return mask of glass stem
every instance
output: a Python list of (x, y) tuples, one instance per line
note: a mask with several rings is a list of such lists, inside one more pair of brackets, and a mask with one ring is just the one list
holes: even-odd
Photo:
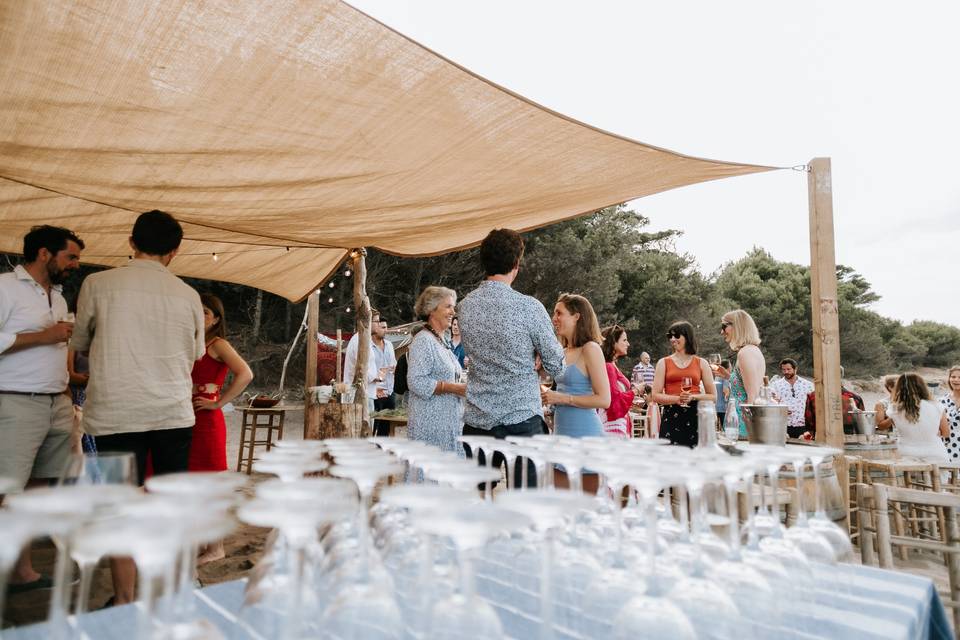
[(780, 514), (778, 496), (778, 477), (779, 465), (774, 465), (769, 468), (769, 474), (771, 486), (771, 514), (773, 518), (773, 527), (774, 535), (779, 536), (781, 532), (780, 521)]
[(657, 548), (657, 521), (656, 500), (655, 495), (650, 495), (646, 492), (641, 495), (644, 505), (644, 510), (646, 518), (647, 538), (648, 584), (648, 595), (656, 596), (659, 595), (659, 586), (657, 576), (656, 564)]
[(684, 487), (678, 485), (675, 489), (677, 495), (681, 529), (681, 538), (685, 540), (690, 540), (688, 501), (686, 491)]
[(370, 504), (372, 499), (372, 490), (361, 492), (361, 507), (359, 511), (359, 534), (362, 558), (362, 565), (365, 576), (369, 576), (369, 548), (371, 540), (368, 517)]
[(613, 507), (615, 528), (616, 528), (617, 559), (621, 559), (624, 557), (623, 552), (623, 527), (622, 504), (620, 497), (625, 486), (621, 483), (612, 483), (611, 488), (613, 492), (613, 499), (614, 503)]
[(553, 534), (551, 529), (547, 529), (544, 533), (544, 542), (541, 554), (541, 566), (540, 585), (541, 599), (540, 603), (541, 625), (541, 631), (540, 636), (541, 640), (552, 640), (554, 637), (552, 609), (551, 569), (553, 554)]
[(826, 515), (822, 501), (820, 488), (819, 467), (822, 462), (822, 458), (820, 459), (811, 459), (813, 469), (814, 481), (815, 508), (816, 512), (814, 517), (820, 519), (826, 519)]
[(745, 488), (745, 500), (747, 519), (748, 533), (747, 546), (751, 549), (758, 549), (758, 539), (755, 526), (755, 517), (752, 493), (752, 487), (754, 483), (754, 474), (750, 472), (744, 475), (743, 480)]
[(152, 640), (153, 634), (154, 598), (154, 587), (155, 577), (150, 567), (146, 566), (142, 566), (138, 562), (137, 567), (140, 599), (142, 606), (140, 613), (138, 627), (138, 636), (139, 640)]
[(56, 550), (56, 554), (53, 585), (49, 609), (48, 623), (50, 628), (51, 640), (61, 640), (66, 637), (68, 608), (70, 604), (69, 591), (66, 578), (69, 562), (69, 556), (66, 540), (54, 539)]
[[(75, 611), (78, 616), (87, 612), (93, 576), (97, 563), (95, 562), (84, 562), (80, 564), (80, 583), (79, 587), (78, 600), (75, 607)], [(0, 608), (1, 613), (3, 608)]]
[(0, 638), (2, 638), (2, 627), (3, 615), (5, 611), (6, 594), (7, 590), (9, 575), (11, 571), (12, 567), (2, 567), (0, 570)]
[(804, 461), (795, 461), (794, 464), (796, 483), (797, 507), (796, 508), (798, 513), (796, 526), (803, 527), (807, 526), (808, 522), (808, 518), (803, 501), (803, 481)]
[(471, 600), (475, 597), (476, 589), (471, 554), (470, 550), (465, 549), (458, 547), (458, 558), (460, 566), (461, 590), (462, 597), (467, 600)]
[(294, 640), (300, 637), (300, 631), (302, 611), (303, 589), (304, 552), (305, 544), (301, 536), (297, 536), (296, 541), (291, 535), (290, 561), (291, 591), (292, 601), (285, 617), (283, 640)]
[(688, 507), (690, 510), (692, 520), (691, 523), (691, 530), (694, 547), (694, 566), (696, 572), (702, 572), (704, 566), (703, 561), (701, 544), (699, 534), (700, 526), (699, 509), (701, 498), (702, 487), (691, 487), (688, 492)]
[(728, 542), (731, 559), (739, 560), (740, 556), (739, 521), (739, 517), (736, 505), (736, 479), (724, 476), (724, 484), (728, 521)]
[(191, 617), (193, 601), (192, 593), (194, 578), (196, 574), (196, 559), (198, 550), (196, 545), (187, 543), (183, 546), (180, 553), (180, 571), (176, 597), (176, 615), (183, 619)]
[(428, 534), (423, 534), (423, 550), (421, 562), (419, 582), (420, 586), (419, 592), (420, 606), (420, 620), (418, 632), (418, 637), (427, 637), (430, 631), (431, 603), (430, 588), (434, 585), (433, 560), (433, 554), (432, 550), (433, 544), (432, 536)]

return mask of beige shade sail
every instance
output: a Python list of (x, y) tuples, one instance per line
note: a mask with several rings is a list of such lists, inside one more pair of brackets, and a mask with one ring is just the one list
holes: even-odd
[(595, 129), (530, 102), (463, 69), (343, 3), (331, 0), (165, 0), (161, 2), (78, 0), (27, 0), (0, 3), (0, 251), (19, 252), (21, 235), (34, 223), (62, 224), (76, 230), (87, 243), (83, 261), (108, 265), (122, 264), (129, 252), (127, 237), (137, 213), (157, 207), (183, 221), (187, 239), (172, 266), (177, 273), (256, 286), (294, 300), (302, 298), (337, 267), (350, 247), (370, 246), (399, 255), (429, 255), (469, 246), (497, 227), (532, 229), (628, 200), (693, 183), (768, 170), (774, 168), (692, 158)]

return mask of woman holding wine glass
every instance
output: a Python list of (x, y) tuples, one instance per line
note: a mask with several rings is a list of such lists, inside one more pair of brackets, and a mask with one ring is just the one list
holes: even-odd
[[(556, 303), (553, 315), (553, 324), (560, 342), (564, 349), (564, 371), (556, 380), (557, 389), (542, 391), (541, 396), (544, 404), (554, 405), (554, 433), (578, 438), (603, 435), (603, 428), (596, 409), (608, 409), (611, 400), (610, 387), (601, 346), (602, 338), (597, 318), (589, 301), (582, 296), (573, 294), (562, 294)], [(597, 474), (584, 474), (583, 486), (584, 492), (595, 493), (597, 486)], [(563, 487), (565, 478), (559, 478)]]
[(722, 316), (720, 330), (722, 336), (732, 350), (737, 353), (736, 362), (732, 372), (722, 368), (718, 369), (718, 375), (729, 378), (730, 386), (730, 398), (733, 398), (740, 428), (740, 437), (746, 437), (746, 426), (740, 410), (740, 405), (753, 403), (760, 391), (765, 373), (765, 359), (759, 347), (760, 337), (755, 322), (747, 312), (737, 309), (726, 313)]
[(692, 447), (697, 446), (698, 432), (697, 403), (702, 400), (714, 401), (717, 396), (710, 366), (706, 360), (696, 355), (697, 347), (692, 325), (685, 321), (677, 321), (670, 326), (667, 335), (674, 353), (659, 360), (656, 366), (653, 388), (653, 400), (662, 406), (660, 428), (660, 437), (671, 441), (671, 443)]

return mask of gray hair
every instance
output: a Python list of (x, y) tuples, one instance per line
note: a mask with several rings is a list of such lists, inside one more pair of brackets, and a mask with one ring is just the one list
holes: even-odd
[(414, 307), (414, 312), (417, 318), (421, 320), (426, 320), (433, 311), (444, 301), (448, 298), (453, 298), (455, 305), (457, 296), (455, 290), (440, 286), (428, 286), (420, 295), (417, 300)]

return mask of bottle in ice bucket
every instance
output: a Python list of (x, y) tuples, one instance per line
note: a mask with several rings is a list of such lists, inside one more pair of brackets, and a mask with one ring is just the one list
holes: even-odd
[(736, 442), (739, 438), (740, 428), (735, 401), (731, 398), (728, 402), (725, 414), (723, 429), (725, 437), (732, 442)]
[(754, 402), (757, 405), (762, 405), (777, 404), (773, 396), (773, 391), (769, 384), (769, 378), (765, 375), (763, 378), (763, 383)]

